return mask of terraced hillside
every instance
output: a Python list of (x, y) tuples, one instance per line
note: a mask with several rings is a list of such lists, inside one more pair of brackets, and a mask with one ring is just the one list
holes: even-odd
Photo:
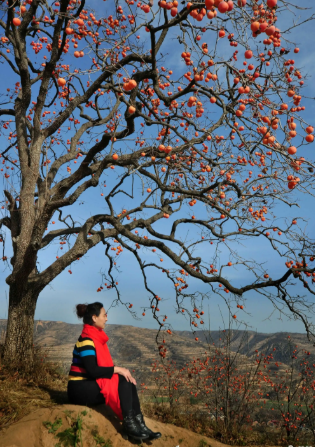
[[(105, 331), (109, 338), (108, 345), (115, 364), (137, 370), (140, 378), (145, 379), (151, 370), (151, 363), (158, 358), (158, 351), (156, 341), (157, 330), (139, 328), (132, 326), (128, 326), (112, 324), (107, 324)], [(49, 356), (52, 360), (60, 362), (65, 371), (69, 370), (71, 362), (73, 348), (82, 330), (82, 324), (70, 324), (61, 322), (36, 320), (34, 326), (34, 341), (39, 344), (49, 349)], [(184, 334), (179, 334), (175, 333), (174, 335), (165, 334), (170, 358), (174, 360), (180, 365), (185, 364), (188, 360), (195, 358), (204, 353), (207, 348), (206, 343), (198, 342)], [(6, 324), (6, 320), (0, 320), (0, 331), (3, 341)], [(160, 335), (159, 340), (162, 341), (164, 335)]]
[[(158, 358), (158, 351), (156, 341), (156, 330), (124, 325), (107, 324), (105, 330), (109, 338), (108, 345), (115, 364), (119, 366), (123, 366), (136, 370), (140, 379), (144, 380), (148, 377), (153, 360)], [(283, 332), (269, 334), (257, 333), (253, 331), (244, 332), (235, 330), (231, 334), (231, 350), (235, 352), (238, 350), (244, 357), (244, 363), (247, 363), (245, 357), (255, 355), (255, 349), (266, 355), (272, 352), (274, 360), (285, 364), (289, 362), (292, 355), (290, 349), (295, 349), (295, 345), (310, 352), (309, 360), (315, 363), (315, 349), (304, 334), (296, 333), (291, 334)], [(44, 346), (49, 350), (49, 357), (53, 360), (59, 362), (66, 373), (69, 369), (74, 345), (82, 331), (82, 324), (72, 324), (61, 322), (36, 320), (34, 326), (34, 342)], [(175, 360), (180, 367), (192, 359), (198, 357), (208, 351), (210, 346), (223, 346), (223, 333), (215, 330), (210, 333), (198, 331), (199, 342), (194, 341), (196, 335), (188, 331), (175, 331), (172, 336), (164, 333), (169, 354), (168, 358)], [(6, 325), (6, 320), (0, 320), (0, 343), (4, 341), (4, 336)], [(164, 335), (160, 334), (159, 341), (163, 340)], [(292, 342), (290, 346), (288, 342), (288, 335)]]
[[(260, 333), (252, 331), (232, 330), (231, 335), (230, 346), (232, 351), (240, 353), (247, 356), (256, 356), (255, 352), (257, 349), (259, 353), (263, 353), (266, 355), (272, 353), (275, 361), (279, 362), (288, 363), (292, 355), (292, 350), (294, 350), (297, 344), (299, 350), (305, 350), (310, 352), (309, 361), (315, 362), (315, 347), (313, 346), (315, 339), (311, 342), (307, 340), (306, 334), (302, 333), (281, 332), (273, 333)], [(223, 335), (222, 331), (211, 331), (211, 333), (204, 331), (200, 331), (198, 337), (204, 343), (219, 346), (223, 344)], [(194, 339), (195, 335), (187, 331), (177, 331), (177, 335), (186, 337), (190, 339)]]

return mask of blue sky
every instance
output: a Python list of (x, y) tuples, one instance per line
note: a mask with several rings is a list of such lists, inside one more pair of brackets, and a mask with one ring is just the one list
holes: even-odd
[[(71, 266), (72, 274), (68, 273), (67, 269), (40, 294), (34, 319), (62, 321), (70, 323), (80, 323), (74, 312), (74, 306), (79, 303), (101, 301), (108, 312), (108, 323), (130, 325), (157, 329), (157, 324), (150, 315), (150, 310), (146, 310), (146, 317), (140, 316), (144, 307), (148, 307), (148, 293), (144, 288), (140, 271), (132, 255), (125, 250), (119, 258), (120, 269), (124, 274), (117, 276), (121, 294), (124, 301), (133, 303), (133, 310), (137, 312), (139, 319), (135, 320), (124, 306), (109, 307), (115, 298), (115, 292), (104, 289), (100, 294), (95, 291), (101, 284), (101, 272), (106, 271), (107, 265), (103, 245), (99, 245), (88, 252), (86, 256)], [(237, 310), (234, 302), (231, 309), (237, 314), (237, 322), (232, 322), (235, 328), (244, 328), (239, 322), (247, 323), (249, 329), (261, 332), (273, 332), (282, 331), (303, 332), (303, 323), (289, 320), (280, 314), (265, 297), (254, 292), (249, 292), (239, 302), (245, 306), (246, 312)], [(313, 69), (315, 57), (314, 38), (314, 22), (309, 22), (291, 31), (290, 40), (300, 46), (300, 52), (294, 55), (297, 67), (301, 70), (303, 75), (310, 75), (305, 84), (304, 94), (312, 98), (315, 94)], [(174, 330), (189, 330), (189, 322), (184, 315), (175, 313), (175, 293), (162, 273), (150, 270), (148, 275), (150, 286), (162, 299), (160, 307), (162, 315), (166, 314)], [(256, 239), (254, 244), (246, 242), (239, 249), (243, 257), (256, 259), (258, 253), (261, 264), (268, 263), (268, 269), (276, 278), (286, 271), (282, 261), (280, 264), (275, 256), (270, 259), (270, 251), (265, 244), (265, 240)], [(225, 303), (218, 295), (212, 294), (201, 305), (206, 315), (205, 322), (207, 327), (210, 319), (210, 328), (215, 330), (229, 325), (229, 313)], [(77, 221), (82, 222), (90, 215), (107, 211), (99, 193), (106, 189), (98, 186), (95, 190), (87, 192), (82, 198), (82, 204), (75, 204), (74, 213)], [(315, 200), (312, 196), (297, 195), (300, 207), (298, 214), (310, 223), (301, 223), (301, 227), (311, 236), (315, 236), (312, 222), (314, 218)], [(8, 298), (8, 288), (4, 280), (9, 273), (4, 264), (0, 264), (0, 318), (7, 318)], [(251, 280), (249, 273), (243, 269), (231, 267), (228, 273), (233, 285), (239, 286)], [(165, 58), (165, 66), (171, 69), (182, 62), (174, 56), (172, 39), (163, 47)], [(39, 259), (39, 267), (41, 271), (54, 260), (57, 252), (57, 244), (43, 251)], [(307, 108), (305, 119), (311, 124), (315, 125), (314, 102), (311, 98), (302, 102)], [(209, 287), (194, 280), (189, 280), (189, 291), (208, 293)], [(297, 17), (287, 13), (276, 25), (281, 29), (287, 29)], [(297, 215), (296, 210), (280, 207), (278, 215), (285, 216), (289, 219)], [(112, 170), (105, 178), (108, 190), (115, 180), (115, 174)], [(156, 261), (161, 256), (147, 251), (143, 257), (147, 261)], [(228, 262), (228, 252), (222, 245), (221, 257), (222, 263)], [(117, 196), (117, 209), (124, 207), (125, 200), (123, 196)], [(314, 144), (304, 149), (306, 156), (313, 155)], [(314, 8), (312, 0), (303, 1), (303, 7)], [(294, 290), (295, 294), (304, 294), (304, 289), (298, 285)], [(310, 11), (301, 11), (301, 17), (305, 19), (311, 15)], [(101, 1), (93, 1), (99, 10), (104, 7)], [(171, 226), (171, 219), (167, 222), (163, 222), (163, 229)], [(141, 194), (140, 184), (136, 184), (138, 199)], [(221, 53), (223, 57), (228, 48), (222, 46)], [(140, 30), (139, 35), (143, 38), (147, 35)], [(165, 260), (165, 267), (172, 265)], [(298, 0), (293, 0), (294, 4), (299, 4)], [(166, 62), (172, 57), (170, 65)], [(312, 295), (307, 298), (313, 302)], [(51, 224), (49, 229), (56, 229)], [(65, 216), (69, 210), (64, 209)]]

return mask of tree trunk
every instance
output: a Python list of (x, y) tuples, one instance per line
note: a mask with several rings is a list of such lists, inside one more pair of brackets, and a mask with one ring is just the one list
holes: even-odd
[(9, 298), (9, 303), (8, 318), (5, 342), (3, 356), (4, 361), (9, 360), (21, 360), (31, 367), (33, 363), (33, 342), (34, 320), (36, 305), (39, 294), (39, 292), (29, 288), (21, 286), (20, 284), (14, 283), (10, 285)]

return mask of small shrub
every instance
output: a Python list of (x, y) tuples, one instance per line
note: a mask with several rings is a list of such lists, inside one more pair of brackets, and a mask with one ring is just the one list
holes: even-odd
[[(77, 419), (73, 420), (72, 426), (63, 431), (55, 434), (55, 437), (59, 439), (55, 447), (77, 447), (80, 442), (81, 447), (83, 445), (82, 440), (82, 420), (81, 415), (77, 415)], [(50, 428), (49, 429), (48, 433), (56, 433), (57, 429), (62, 425), (61, 419), (57, 419), (53, 424), (48, 421), (43, 422), (43, 424), (46, 428)], [(111, 447), (109, 446), (103, 446), (106, 447)]]
[(105, 447), (112, 447), (113, 445), (111, 440), (109, 439), (106, 440), (102, 437), (96, 432), (96, 433), (93, 437), (96, 443), (96, 446)]
[(49, 421), (43, 421), (43, 425), (47, 428), (49, 429), (48, 432), (49, 433), (55, 433), (62, 425), (62, 420), (63, 419), (59, 418), (53, 423), (52, 423)]

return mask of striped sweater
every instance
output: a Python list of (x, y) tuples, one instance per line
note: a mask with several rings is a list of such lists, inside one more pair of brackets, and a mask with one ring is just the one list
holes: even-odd
[(69, 381), (90, 380), (95, 380), (98, 378), (111, 378), (114, 372), (114, 367), (101, 367), (97, 365), (96, 351), (94, 343), (91, 338), (83, 338), (82, 338), (81, 334), (74, 347), (73, 354), (72, 362), (69, 373)]

